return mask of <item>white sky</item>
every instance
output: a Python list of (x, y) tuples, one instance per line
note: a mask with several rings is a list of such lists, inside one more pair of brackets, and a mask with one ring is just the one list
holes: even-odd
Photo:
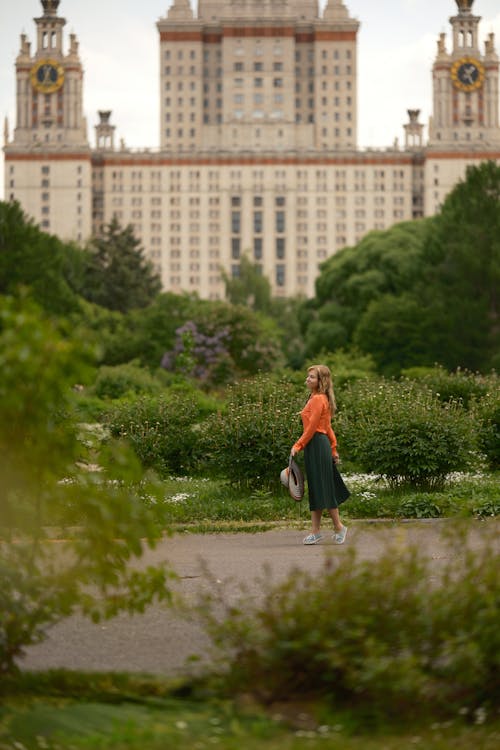
[[(84, 109), (87, 117), (89, 139), (93, 146), (97, 109), (112, 109), (112, 123), (117, 126), (116, 143), (123, 137), (127, 146), (156, 148), (159, 142), (159, 90), (158, 55), (159, 45), (156, 21), (165, 15), (172, 0), (61, 0), (58, 13), (68, 21), (65, 27), (65, 52), (69, 42), (69, 33), (75, 32), (80, 44), (80, 54), (84, 67)], [(390, 147), (397, 136), (403, 144), (403, 123), (407, 121), (407, 109), (421, 109), (420, 121), (427, 124), (432, 105), (431, 72), (439, 32), (446, 32), (450, 49), (450, 27), (448, 19), (457, 12), (455, 0), (343, 0), (351, 14), (361, 22), (358, 38), (358, 146)], [(11, 135), (15, 124), (15, 86), (14, 65), (19, 49), (19, 34), (25, 32), (32, 43), (32, 50), (36, 46), (34, 18), (43, 14), (40, 0), (0, 0), (0, 110), (3, 143), (3, 118), (8, 115)], [(480, 25), (481, 52), (488, 32), (495, 31), (496, 49), (500, 54), (500, 0), (475, 0), (473, 12), (483, 18)], [(0, 198), (3, 198), (3, 153), (0, 157)]]

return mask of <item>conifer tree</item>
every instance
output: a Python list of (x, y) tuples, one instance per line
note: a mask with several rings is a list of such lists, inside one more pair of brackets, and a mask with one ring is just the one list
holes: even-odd
[(84, 288), (82, 293), (87, 299), (108, 309), (123, 312), (148, 306), (159, 292), (161, 288), (161, 282), (152, 265), (144, 256), (144, 252), (139, 240), (134, 236), (132, 226), (122, 228), (115, 216), (110, 224), (105, 227), (103, 236), (94, 238), (89, 246)]

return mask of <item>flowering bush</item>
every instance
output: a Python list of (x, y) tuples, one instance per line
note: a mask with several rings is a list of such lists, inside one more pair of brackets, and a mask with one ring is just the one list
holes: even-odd
[(491, 377), (485, 376), (460, 369), (450, 373), (443, 366), (436, 366), (432, 368), (416, 367), (404, 371), (404, 375), (431, 390), (442, 402), (459, 401), (467, 408), (473, 399), (480, 398), (487, 393)]
[(113, 436), (126, 439), (132, 446), (137, 456), (145, 468), (152, 468), (162, 476), (170, 474), (181, 474), (195, 469), (200, 451), (200, 433), (196, 426), (200, 419), (200, 409), (192, 393), (182, 398), (174, 396), (150, 397), (142, 397), (132, 402), (122, 402), (106, 415), (106, 422)]
[(452, 401), (443, 404), (437, 395), (419, 385), (408, 381), (398, 382), (381, 380), (377, 383), (360, 381), (347, 389), (342, 398), (342, 410), (339, 414), (337, 426), (345, 454), (359, 465), (362, 470), (379, 474), (387, 478), (391, 485), (410, 484), (423, 489), (431, 489), (442, 486), (448, 473), (468, 466), (474, 454), (475, 443), (472, 418), (459, 403)]
[(215, 385), (227, 381), (234, 370), (234, 364), (228, 350), (227, 345), (229, 338), (229, 328), (225, 326), (211, 334), (206, 334), (200, 330), (195, 322), (189, 321), (176, 330), (176, 338), (173, 350), (165, 352), (160, 365), (168, 371), (177, 372), (200, 381)]
[(284, 380), (277, 381), (268, 376), (260, 376), (250, 381), (243, 382), (229, 387), (227, 406), (223, 414), (214, 414), (203, 426), (204, 444), (212, 470), (218, 475), (226, 477), (232, 482), (257, 486), (279, 485), (279, 471), (286, 465), (291, 447), (302, 431), (299, 413), (305, 399), (295, 386)]
[(237, 377), (253, 375), (261, 371), (270, 371), (277, 368), (283, 364), (283, 357), (278, 330), (271, 318), (266, 318), (243, 306), (221, 303), (202, 303), (198, 312), (189, 320), (177, 328), (173, 347), (164, 352), (162, 366), (169, 371), (182, 373), (197, 379), (205, 385), (218, 385), (229, 382)]

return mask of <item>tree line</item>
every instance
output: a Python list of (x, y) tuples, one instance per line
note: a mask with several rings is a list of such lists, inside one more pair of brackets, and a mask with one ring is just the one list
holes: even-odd
[(23, 287), (46, 312), (85, 326), (86, 334), (97, 339), (102, 364), (115, 365), (133, 360), (152, 369), (164, 362), (175, 368), (191, 363), (193, 372), (212, 372), (221, 380), (283, 365), (300, 369), (305, 362), (336, 351), (358, 352), (371, 358), (380, 374), (397, 375), (409, 367), (441, 365), (452, 371), (458, 367), (485, 372), (500, 365), (498, 303), (500, 280), (500, 167), (491, 161), (468, 169), (466, 178), (448, 195), (439, 213), (431, 218), (399, 223), (386, 231), (370, 231), (357, 245), (341, 249), (321, 266), (313, 299), (273, 299), (269, 282), (247, 256), (242, 257), (240, 278), (232, 279), (221, 269), (227, 300), (216, 302), (201, 300), (195, 295), (161, 292), (161, 282), (130, 227), (122, 228), (115, 219), (83, 248), (42, 232), (22, 211), (17, 203), (0, 203), (0, 294), (13, 294)]

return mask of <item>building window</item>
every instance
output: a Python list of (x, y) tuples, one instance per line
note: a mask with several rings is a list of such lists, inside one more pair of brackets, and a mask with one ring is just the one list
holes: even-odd
[(232, 211), (231, 216), (231, 228), (233, 234), (240, 234), (241, 230), (241, 211)]
[(262, 259), (263, 245), (263, 239), (260, 237), (255, 237), (253, 242), (254, 252), (254, 259), (258, 260)]
[(285, 231), (285, 212), (283, 211), (276, 211), (276, 232), (279, 233), (284, 233)]
[(276, 267), (276, 285), (279, 287), (283, 287), (285, 284), (285, 268), (284, 264), (278, 264)]
[(263, 231), (263, 212), (261, 211), (254, 211), (254, 218), (253, 216), (254, 224), (254, 233), (257, 234), (261, 234)]
[(280, 237), (276, 238), (276, 257), (279, 259), (284, 259), (285, 257), (285, 238), (283, 237)]

